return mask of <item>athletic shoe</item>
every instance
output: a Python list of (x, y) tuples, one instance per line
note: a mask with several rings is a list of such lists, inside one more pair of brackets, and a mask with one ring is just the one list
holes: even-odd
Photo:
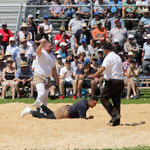
[(119, 120), (121, 116), (119, 115), (121, 114), (118, 114), (114, 115), (110, 121), (110, 123), (114, 123), (118, 118)]
[(61, 95), (59, 99), (64, 99), (63, 95)]
[(28, 107), (26, 107), (22, 112), (20, 116), (22, 118), (26, 115), (30, 113), (31, 109)]
[(77, 96), (73, 95), (72, 99), (76, 99), (76, 97)]
[(42, 104), (42, 102), (40, 100), (36, 100), (32, 105), (34, 107), (38, 107), (39, 109)]

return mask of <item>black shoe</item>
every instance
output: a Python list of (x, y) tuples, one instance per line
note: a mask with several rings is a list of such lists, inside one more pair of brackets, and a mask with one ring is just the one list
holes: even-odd
[(55, 100), (55, 96), (50, 96), (51, 101), (52, 100)]
[(120, 119), (120, 114), (115, 114), (117, 115), (114, 115), (110, 121), (110, 123), (114, 123), (117, 119)]
[(112, 125), (112, 126), (116, 126), (120, 125), (120, 119), (117, 119)]

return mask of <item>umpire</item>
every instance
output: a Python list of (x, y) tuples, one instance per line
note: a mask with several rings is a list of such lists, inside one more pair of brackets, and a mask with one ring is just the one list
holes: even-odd
[[(95, 73), (93, 77), (95, 77), (102, 73), (103, 73), (104, 79), (105, 79), (105, 83), (104, 87), (101, 92), (100, 99), (101, 102), (104, 107), (110, 115), (112, 118), (110, 121), (111, 124), (112, 122), (112, 126), (116, 126), (120, 124), (120, 114), (121, 96), (122, 91), (123, 93), (124, 83), (124, 79), (122, 65), (122, 61), (120, 57), (112, 51), (113, 49), (112, 44), (107, 42), (104, 45), (104, 52), (106, 55), (101, 68)], [(112, 103), (108, 100), (111, 98), (112, 98)]]

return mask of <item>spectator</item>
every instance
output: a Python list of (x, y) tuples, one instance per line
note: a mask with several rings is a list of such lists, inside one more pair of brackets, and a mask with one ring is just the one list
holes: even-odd
[(74, 54), (73, 59), (75, 61), (71, 62), (71, 66), (74, 68), (74, 73), (75, 75), (79, 75), (80, 72), (79, 69), (80, 71), (79, 66), (80, 64), (79, 59), (79, 55), (78, 54)]
[(71, 48), (74, 54), (76, 52), (75, 49), (74, 40), (75, 34), (78, 30), (82, 29), (82, 24), (84, 21), (84, 19), (82, 19), (80, 14), (77, 10), (76, 14), (76, 18), (71, 19), (68, 25), (69, 36), (71, 37), (70, 40), (71, 44)]
[(93, 49), (95, 56), (98, 56), (98, 50), (102, 48), (102, 43), (103, 42), (99, 41), (94, 42), (96, 43), (95, 48)]
[(75, 79), (74, 70), (71, 66), (71, 61), (70, 59), (66, 59), (66, 66), (61, 69), (60, 74), (60, 81), (59, 85), (60, 95), (61, 93), (60, 99), (64, 99), (64, 91), (65, 93), (64, 88), (65, 87), (72, 87), (73, 85), (73, 99), (76, 99), (76, 80), (73, 79)]
[[(94, 4), (94, 10), (95, 12), (99, 12), (103, 14), (107, 13), (107, 8), (108, 10), (107, 4), (108, 6), (109, 5), (108, 1), (104, 0), (96, 0)], [(106, 6), (104, 6), (102, 5), (106, 5)]]
[(88, 0), (84, 0), (80, 2), (79, 5), (88, 5), (84, 7), (78, 7), (78, 10), (82, 16), (82, 18), (90, 18), (91, 13), (91, 9), (90, 5), (91, 5), (89, 1)]
[(97, 56), (93, 56), (92, 58), (92, 62), (91, 67), (95, 69), (97, 71), (98, 70), (98, 66), (97, 61), (98, 60)]
[(34, 18), (32, 14), (29, 14), (27, 18), (28, 30), (29, 33), (32, 33), (32, 40), (33, 42), (36, 34), (37, 34), (37, 30), (36, 25), (34, 21)]
[[(55, 35), (54, 42), (55, 40), (55, 46), (56, 52), (60, 47), (60, 43), (63, 42), (67, 43), (68, 44), (70, 38), (65, 32), (65, 27), (61, 26), (59, 30), (61, 32), (59, 34)], [(67, 51), (67, 46), (66, 48), (66, 53)]]
[(98, 56), (97, 63), (98, 67), (101, 67), (104, 59), (104, 56), (103, 49), (99, 49), (98, 52)]
[(128, 41), (124, 44), (124, 48), (125, 52), (129, 53), (127, 52), (132, 51), (134, 53), (135, 57), (137, 57), (139, 49), (139, 48), (138, 44), (134, 41), (134, 36), (130, 34), (129, 36), (128, 34)]
[(126, 74), (127, 78), (127, 99), (131, 98), (130, 97), (131, 89), (132, 89), (134, 97), (132, 98), (137, 99), (139, 96), (137, 87), (139, 86), (138, 78), (137, 80), (139, 74), (139, 70), (136, 66), (136, 60), (134, 59), (131, 60), (131, 65), (130, 66), (127, 70), (127, 76)]
[(31, 90), (34, 88), (30, 86), (34, 86), (31, 84), (32, 78), (33, 80), (33, 75), (32, 71), (28, 66), (28, 64), (24, 61), (22, 62), (21, 63), (21, 68), (17, 70), (16, 77), (16, 81), (18, 81), (18, 93), (17, 91), (18, 95), (18, 99), (20, 96), (20, 95), (23, 91), (25, 87), (31, 87)]
[(94, 53), (93, 49), (89, 44), (88, 46), (87, 41), (84, 37), (81, 41), (81, 45), (82, 43), (81, 47), (80, 45), (77, 51), (77, 54), (79, 54), (83, 52), (86, 54), (86, 57), (91, 58), (92, 57)]
[(3, 69), (2, 76), (2, 82), (3, 80), (2, 85), (2, 100), (6, 99), (5, 98), (5, 95), (8, 88), (9, 86), (12, 90), (12, 99), (15, 99), (15, 93), (17, 84), (16, 79), (16, 70), (13, 66), (13, 60), (10, 58), (8, 58), (6, 62), (7, 62), (7, 67)]
[(106, 18), (105, 21), (105, 25), (108, 24), (110, 24), (111, 29), (116, 27), (115, 20), (118, 19), (119, 19), (119, 20), (121, 24), (121, 26), (124, 26), (124, 22), (122, 18), (120, 18), (118, 11), (114, 11), (113, 15), (114, 16), (110, 18), (111, 14), (110, 16), (110, 13), (108, 13)]
[(118, 39), (114, 39), (113, 45), (114, 49), (114, 52), (119, 55), (120, 53), (121, 55), (124, 51), (123, 47), (121, 45), (120, 47), (119, 40)]
[(0, 85), (2, 80), (2, 75), (3, 69), (7, 66), (5, 62), (3, 62), (3, 57), (4, 56), (0, 55)]
[(97, 22), (100, 21), (101, 21), (103, 26), (104, 26), (104, 23), (100, 16), (100, 13), (99, 12), (95, 12), (94, 15), (94, 19), (92, 19), (91, 23), (91, 27), (93, 31), (96, 27), (97, 29)]
[(79, 55), (79, 61), (78, 59), (79, 63), (79, 70), (80, 70), (84, 67), (83, 62), (84, 64), (84, 60), (86, 56), (86, 53), (85, 52), (81, 52)]
[(91, 88), (91, 95), (94, 95), (95, 94), (96, 84), (95, 80), (90, 78), (90, 75), (94, 74), (96, 71), (95, 69), (90, 66), (90, 60), (87, 60), (87, 58), (84, 62), (84, 66), (80, 71), (78, 85), (78, 98), (81, 98), (82, 87), (85, 88)]
[(44, 34), (44, 25), (42, 24), (39, 25), (39, 30), (37, 34), (34, 42), (37, 48), (40, 44), (40, 40), (44, 38), (44, 39), (48, 40), (48, 36), (45, 32)]
[[(4, 62), (6, 62), (8, 58), (11, 58), (12, 60), (12, 56), (11, 52), (6, 52), (5, 54), (5, 58)], [(15, 69), (16, 64), (15, 66), (15, 62), (13, 62), (13, 66)]]
[(97, 21), (97, 28), (92, 31), (92, 35), (94, 40), (96, 41), (100, 41), (103, 46), (106, 40), (107, 40), (108, 36), (107, 32), (103, 26), (102, 28), (102, 24), (101, 21)]
[(127, 36), (127, 32), (126, 28), (122, 26), (119, 19), (116, 19), (115, 21), (116, 27), (111, 29), (111, 30), (109, 34), (110, 34), (110, 37), (114, 43), (115, 38), (116, 39), (120, 40), (119, 41), (119, 43), (122, 47), (126, 41)]
[(32, 46), (27, 45), (27, 40), (25, 39), (21, 39), (21, 44), (19, 48), (21, 49), (19, 50), (24, 50), (25, 52), (25, 57), (27, 57), (27, 62), (30, 66), (32, 64), (33, 58), (35, 52)]
[(135, 36), (136, 41), (140, 48), (143, 48), (143, 45), (146, 41), (144, 38), (146, 35), (150, 33), (150, 31), (146, 28), (144, 28), (144, 23), (143, 22), (139, 22), (138, 27), (138, 28), (135, 32), (134, 38)]
[(40, 5), (42, 1), (43, 0), (27, 0), (27, 3), (25, 4), (29, 5), (33, 4), (36, 5)]
[(7, 29), (7, 23), (2, 23), (2, 29), (0, 29), (0, 33), (2, 33), (3, 39), (4, 49), (6, 49), (6, 47), (9, 43), (9, 38), (12, 37), (13, 37), (13, 35), (11, 31), (12, 30)]
[(75, 1), (74, 0), (70, 0), (66, 3), (64, 4), (69, 5), (71, 6), (65, 8), (65, 14), (66, 18), (71, 19), (71, 18), (75, 18), (75, 12), (77, 7), (72, 6), (72, 5), (76, 5)]
[(16, 68), (17, 70), (21, 68), (21, 62), (23, 61), (27, 62), (27, 57), (25, 57), (25, 50), (20, 50), (20, 56), (15, 58)]
[[(135, 4), (133, 0), (126, 0), (124, 2), (123, 5), (126, 5), (125, 7), (122, 8), (122, 18), (125, 18), (125, 17), (132, 18), (136, 15), (134, 14), (135, 13), (135, 7), (134, 6), (130, 6), (131, 5)], [(129, 5), (129, 6), (128, 6)]]
[(9, 42), (9, 44), (6, 48), (6, 52), (10, 52), (12, 55), (12, 56), (13, 62), (17, 56), (18, 58), (19, 56), (19, 49), (17, 45), (15, 43), (15, 38), (14, 37), (10, 37)]
[(92, 40), (93, 38), (91, 33), (88, 29), (87, 31), (87, 27), (86, 23), (83, 23), (82, 25), (82, 29), (79, 29), (75, 34), (74, 40), (75, 48), (78, 49), (78, 48), (81, 44), (81, 41), (84, 37), (87, 41), (88, 46), (90, 44), (92, 47)]
[(4, 58), (5, 50), (5, 45), (3, 41), (3, 36), (1, 32), (0, 35), (0, 56), (1, 54)]
[(57, 59), (57, 55), (60, 53), (57, 51), (54, 52), (55, 59)]
[(22, 23), (21, 30), (22, 31), (19, 31), (17, 39), (19, 39), (17, 40), (21, 42), (21, 39), (27, 39), (28, 43), (28, 44), (33, 45), (32, 37), (32, 33), (28, 31), (28, 29), (29, 25), (26, 23)]
[[(58, 19), (59, 18), (64, 19), (65, 18), (64, 11), (65, 13), (64, 8), (64, 7), (60, 5), (62, 5), (60, 1), (61, 0), (55, 0), (53, 4), (52, 5), (52, 6), (55, 5), (59, 5), (60, 7), (50, 7), (50, 13), (53, 15), (49, 17), (52, 19)], [(63, 21), (62, 25), (65, 26), (65, 24)]]
[(40, 24), (44, 26), (44, 33), (48, 35), (48, 40), (51, 41), (52, 41), (52, 32), (53, 28), (52, 24), (48, 22), (49, 17), (47, 16), (49, 15), (44, 15), (43, 20), (44, 18), (44, 23)]
[(66, 50), (65, 52), (67, 44), (65, 42), (61, 42), (60, 45), (60, 49), (58, 49), (59, 54), (62, 56), (63, 62), (64, 64), (65, 62), (65, 60), (67, 56)]
[(64, 66), (63, 62), (62, 61), (62, 56), (61, 55), (57, 55), (57, 59), (55, 60), (57, 60), (56, 65), (57, 75), (60, 76), (60, 71)]
[[(122, 1), (116, 0), (112, 0), (114, 1), (110, 1), (109, 5), (110, 3), (110, 5), (109, 9), (111, 13), (114, 13), (116, 10), (120, 15), (122, 10), (121, 4), (122, 6)], [(111, 6), (112, 5), (114, 6)], [(120, 6), (117, 6), (118, 5)]]
[(140, 22), (143, 22), (144, 26), (144, 28), (147, 28), (150, 32), (150, 14), (149, 9), (145, 9), (144, 11), (144, 15), (141, 19)]
[(146, 36), (147, 40), (148, 41), (144, 43), (142, 55), (142, 63), (143, 61), (142, 66), (142, 72), (147, 75), (150, 75), (150, 34), (147, 34), (147, 38)]

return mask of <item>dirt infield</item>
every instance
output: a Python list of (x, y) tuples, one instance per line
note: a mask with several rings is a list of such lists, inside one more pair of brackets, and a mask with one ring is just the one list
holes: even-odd
[[(0, 148), (5, 150), (9, 149), (13, 150), (32, 149), (59, 149), (57, 150), (80, 148), (78, 149), (96, 148), (100, 149), (105, 148), (118, 148), (141, 145), (144, 146), (150, 146), (150, 104), (141, 104), (137, 105), (133, 104), (127, 105), (122, 105), (122, 125), (117, 127), (112, 127), (107, 124), (110, 119), (110, 117), (101, 105), (97, 105), (95, 109), (89, 109), (88, 115), (93, 115), (96, 117), (92, 120), (72, 119), (52, 120), (40, 119), (34, 118), (30, 115), (20, 118), (20, 114), (23, 109), (27, 106), (31, 106), (32, 105), (18, 103), (8, 104), (0, 104)], [(53, 111), (64, 104), (50, 104), (48, 105)]]

